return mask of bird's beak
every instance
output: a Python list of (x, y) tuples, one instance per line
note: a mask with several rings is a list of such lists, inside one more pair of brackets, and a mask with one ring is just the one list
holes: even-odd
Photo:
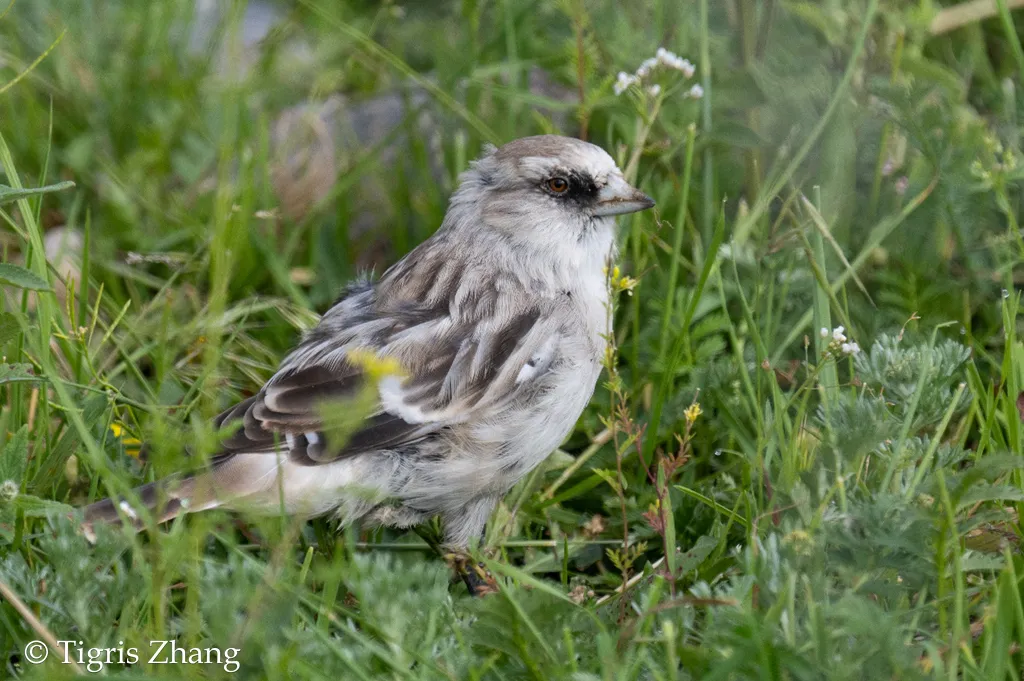
[(648, 196), (628, 183), (618, 175), (612, 175), (605, 186), (597, 194), (597, 204), (592, 214), (598, 217), (611, 216), (636, 212), (648, 209), (654, 206), (655, 202)]

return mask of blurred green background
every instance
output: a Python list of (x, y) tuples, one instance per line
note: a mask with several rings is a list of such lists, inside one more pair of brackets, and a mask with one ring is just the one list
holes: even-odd
[[(1020, 679), (1024, 630), (1020, 512), (1024, 503), (1024, 350), (1019, 288), (1024, 274), (1024, 236), (1021, 231), (1022, 1), (797, 0), (476, 0), (425, 2), (16, 1), (0, 11), (0, 253), (0, 678), (70, 678), (76, 665), (27, 662), (23, 646), (46, 635), (103, 648), (176, 638), (184, 647), (238, 646), (242, 678), (479, 679)], [(67, 516), (74, 507), (200, 462), (217, 448), (209, 417), (256, 390), (347, 281), (366, 269), (380, 272), (437, 229), (459, 175), (486, 145), (546, 131), (583, 137), (604, 147), (658, 206), (621, 222), (621, 273), (608, 371), (570, 439), (501, 503), (477, 552), (503, 584), (500, 595), (472, 601), (429, 545), (437, 524), (410, 534), (209, 512), (132, 536), (111, 529), (90, 547)], [(219, 678), (233, 675), (221, 665), (114, 664), (102, 668), (118, 678)], [(689, 61), (682, 69), (658, 64), (620, 91), (659, 46)], [(42, 195), (16, 188), (75, 183)]]

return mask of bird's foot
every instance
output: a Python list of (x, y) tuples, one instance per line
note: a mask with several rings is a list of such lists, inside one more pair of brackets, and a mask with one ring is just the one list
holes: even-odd
[(450, 553), (445, 557), (456, 573), (464, 582), (471, 596), (481, 597), (499, 591), (498, 583), (482, 562), (474, 562), (469, 555), (462, 553)]

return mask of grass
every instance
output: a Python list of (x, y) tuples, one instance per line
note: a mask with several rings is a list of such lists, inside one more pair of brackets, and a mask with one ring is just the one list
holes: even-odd
[[(1021, 541), (1024, 500), (1024, 318), (1021, 314), (1024, 238), (1021, 232), (1022, 12), (1005, 0), (968, 12), (948, 2), (730, 0), (620, 4), (605, 0), (468, 1), (455, 3), (280, 2), (277, 25), (255, 46), (244, 40), (245, 3), (233, 3), (207, 25), (208, 39), (188, 37), (193, 3), (21, 1), (0, 15), (0, 397), (0, 677), (55, 679), (100, 672), (117, 678), (490, 679), (1018, 679), (1024, 669)], [(438, 526), (402, 533), (210, 512), (130, 535), (108, 530), (90, 547), (67, 516), (73, 508), (202, 461), (217, 449), (208, 418), (258, 387), (298, 336), (362, 268), (390, 264), (437, 228), (458, 175), (485, 145), (535, 133), (584, 131), (658, 201), (657, 211), (624, 220), (607, 373), (570, 439), (505, 497), (478, 552), (503, 585), (499, 596), (471, 600), (430, 546)], [(615, 75), (632, 71), (661, 45), (695, 62), (694, 76), (666, 70), (616, 97)], [(304, 100), (349, 115), (381, 92), (398, 104), (366, 113), (354, 135), (335, 119), (291, 112), (292, 134), (282, 141), (282, 113)], [(171, 639), (184, 649), (220, 649), (221, 661), (150, 665), (151, 641)], [(46, 257), (46, 243), (80, 238), (78, 258)], [(25, 647), (36, 639), (52, 646), (46, 663), (30, 664)], [(114, 648), (113, 659), (89, 659), (91, 648)]]

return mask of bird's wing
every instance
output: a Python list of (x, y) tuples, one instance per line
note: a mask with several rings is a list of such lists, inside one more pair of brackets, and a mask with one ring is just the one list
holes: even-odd
[[(218, 427), (241, 421), (241, 427), (223, 443), (223, 454), (287, 451), (292, 458), (312, 465), (363, 452), (396, 448), (418, 440), (446, 427), (495, 413), (534, 383), (548, 369), (558, 343), (561, 321), (540, 303), (534, 302), (482, 318), (453, 319), (443, 308), (436, 315), (408, 312), (390, 321), (376, 317), (358, 321), (342, 333), (328, 329), (312, 335), (285, 362), (259, 393), (221, 414), (215, 423)], [(388, 376), (378, 381), (379, 400), (377, 410), (343, 443), (329, 443), (321, 415), (324, 403), (341, 402), (356, 395), (367, 377), (357, 362), (351, 361), (348, 354), (356, 348), (373, 350), (378, 356), (396, 359), (406, 377)]]

